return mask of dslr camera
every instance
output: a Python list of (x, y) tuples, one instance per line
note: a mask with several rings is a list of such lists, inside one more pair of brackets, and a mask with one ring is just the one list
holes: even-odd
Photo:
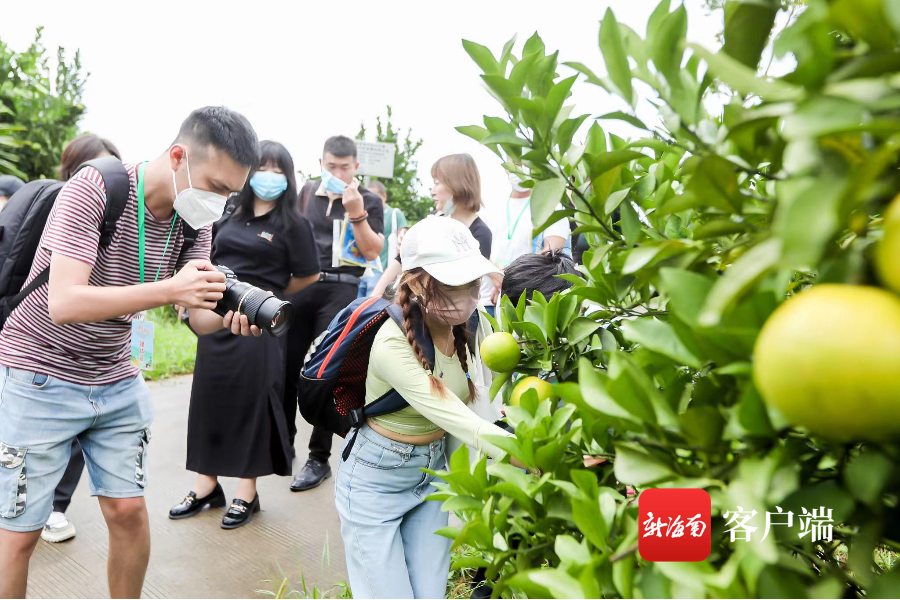
[(283, 335), (290, 327), (294, 310), (291, 303), (277, 298), (266, 291), (238, 279), (233, 271), (227, 267), (219, 265), (215, 268), (226, 276), (226, 289), (222, 298), (217, 304), (214, 312), (223, 317), (227, 312), (232, 311), (246, 315), (250, 324), (254, 325), (276, 337)]

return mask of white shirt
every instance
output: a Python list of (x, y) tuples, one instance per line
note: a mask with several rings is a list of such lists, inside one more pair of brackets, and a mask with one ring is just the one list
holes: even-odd
[[(568, 240), (570, 231), (568, 219), (557, 221), (536, 237), (532, 237), (533, 225), (530, 203), (530, 196), (523, 198), (508, 198), (508, 203), (504, 201), (479, 214), (492, 231), (492, 245), (491, 260), (501, 270), (506, 268), (513, 260), (525, 254), (542, 251), (545, 237), (555, 236)], [(494, 287), (490, 277), (485, 277), (482, 282), (481, 291), (481, 301), (486, 306), (492, 305), (491, 298)], [(557, 205), (556, 210), (561, 210), (563, 205)]]

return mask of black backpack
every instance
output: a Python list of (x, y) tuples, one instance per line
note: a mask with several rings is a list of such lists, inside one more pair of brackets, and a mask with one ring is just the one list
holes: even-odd
[[(54, 180), (43, 179), (30, 182), (10, 197), (6, 206), (0, 214), (0, 329), (16, 307), (31, 293), (49, 280), (49, 267), (39, 274), (23, 289), (22, 287), (27, 279), (47, 221), (58, 194), (66, 183)], [(89, 161), (79, 166), (76, 172), (88, 166), (95, 168), (102, 176), (107, 196), (99, 244), (101, 248), (109, 245), (115, 231), (117, 222), (124, 211), (129, 198), (130, 182), (127, 170), (120, 160), (114, 157), (104, 157)], [(183, 229), (185, 241), (182, 252), (191, 247), (196, 239), (196, 231), (185, 223)]]

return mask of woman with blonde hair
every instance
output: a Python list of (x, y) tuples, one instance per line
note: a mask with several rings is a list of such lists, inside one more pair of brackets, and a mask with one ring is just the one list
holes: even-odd
[[(477, 214), (484, 207), (481, 195), (481, 178), (474, 160), (469, 154), (454, 154), (443, 157), (434, 163), (431, 170), (433, 182), (431, 193), (437, 213), (458, 220), (467, 227), (479, 244), (479, 250), (484, 257), (490, 259), (492, 242), (492, 234), (490, 228)], [(387, 268), (373, 291), (372, 296), (382, 296), (390, 284), (396, 281), (402, 270), (399, 254)]]

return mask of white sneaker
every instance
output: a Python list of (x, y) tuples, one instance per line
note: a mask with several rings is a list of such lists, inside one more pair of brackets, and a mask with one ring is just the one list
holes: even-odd
[(56, 543), (65, 541), (75, 537), (76, 533), (74, 525), (68, 521), (63, 513), (54, 511), (48, 520), (41, 533), (41, 538), (47, 542)]

